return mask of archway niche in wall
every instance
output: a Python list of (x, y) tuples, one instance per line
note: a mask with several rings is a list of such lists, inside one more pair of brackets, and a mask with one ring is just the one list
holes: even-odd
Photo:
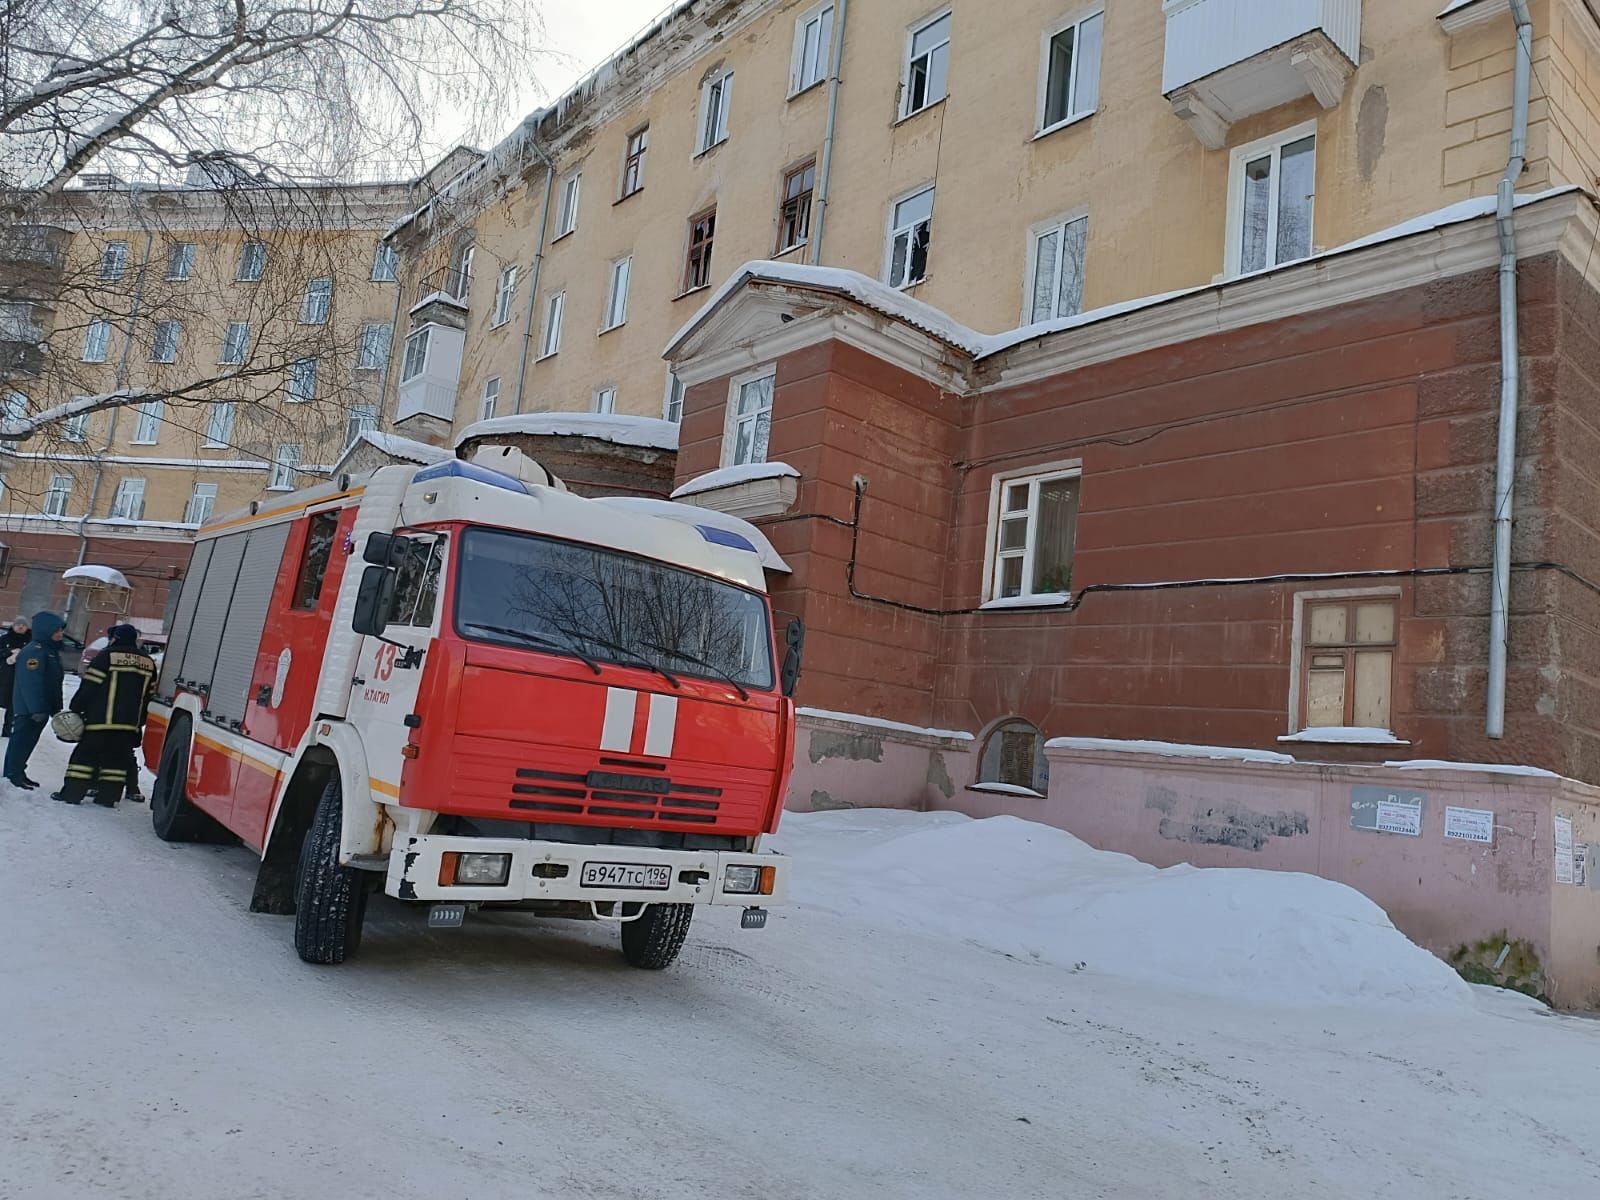
[(1048, 792), (1048, 766), (1044, 751), (1044, 738), (1036, 726), (1019, 717), (1008, 717), (994, 724), (986, 735), (980, 757), (977, 787), (994, 786), (1029, 789), (1042, 795)]

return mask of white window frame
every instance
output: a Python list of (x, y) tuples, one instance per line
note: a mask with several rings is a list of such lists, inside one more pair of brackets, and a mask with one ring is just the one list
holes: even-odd
[(308, 280), (303, 298), (300, 324), (318, 326), (327, 324), (330, 317), (334, 283), (333, 277), (319, 277)]
[(399, 379), (402, 385), (422, 376), (426, 372), (429, 352), (431, 348), (431, 325), (424, 325), (408, 334), (405, 340)]
[[(1099, 106), (1100, 86), (1096, 88), (1095, 104), (1080, 111), (1074, 107), (1080, 75), (1081, 62), (1082, 26), (1097, 17), (1102, 19), (1100, 57), (1103, 65), (1105, 5), (1100, 3), (1084, 9), (1044, 30), (1040, 40), (1040, 65), (1036, 105), (1036, 137), (1043, 137), (1094, 115)], [(1046, 123), (1049, 95), (1051, 45), (1057, 36), (1070, 29), (1074, 30), (1072, 63), (1067, 84), (1068, 113), (1065, 117), (1052, 123)]]
[[(79, 412), (68, 418), (62, 423), (62, 435), (65, 440), (73, 442), (84, 442), (87, 438), (87, 427), (91, 414), (87, 412)], [(72, 398), (77, 400), (88, 399), (82, 395), (77, 395)]]
[(47, 516), (65, 517), (70, 506), (73, 478), (70, 474), (58, 473), (51, 476), (44, 497), (43, 514)]
[(603, 385), (594, 389), (592, 394), (591, 411), (597, 414), (609, 414), (615, 412), (617, 389), (614, 385)]
[[(11, 390), (4, 395), (4, 417), (9, 422), (18, 422), (27, 416), (32, 404), (31, 399), (27, 394), (17, 390)], [(0, 444), (8, 448), (15, 448), (18, 442), (7, 438)]]
[(113, 499), (110, 515), (112, 519), (139, 521), (144, 519), (146, 480), (142, 477), (127, 476), (119, 480)]
[[(643, 190), (645, 184), (649, 153), (649, 143), (650, 125), (647, 123), (633, 129), (624, 136), (623, 158), (620, 175), (618, 200), (623, 200)], [(633, 188), (629, 187), (629, 164), (635, 160), (632, 151), (635, 139), (642, 139), (637, 160), (638, 167)]]
[(164, 402), (160, 399), (152, 399), (138, 404), (135, 429), (130, 443), (134, 445), (154, 445), (158, 443), (164, 415)]
[(1054, 320), (1066, 315), (1055, 311), (1060, 305), (1060, 276), (1063, 259), (1058, 256), (1055, 281), (1052, 290), (1052, 316), (1037, 319), (1033, 315), (1034, 292), (1037, 278), (1038, 242), (1051, 232), (1059, 232), (1062, 236), (1061, 244), (1064, 249), (1066, 227), (1081, 221), (1087, 222), (1089, 217), (1088, 206), (1081, 206), (1070, 211), (1036, 223), (1029, 227), (1027, 235), (1024, 287), (1021, 314), (1021, 325), (1026, 326), (1041, 320)]
[(676, 423), (681, 423), (686, 390), (674, 371), (668, 367), (662, 407), (663, 419)]
[[(1042, 484), (1070, 478), (1080, 480), (1079, 516), (1082, 510), (1081, 480), (1083, 473), (1082, 459), (1075, 459), (1036, 465), (996, 474), (991, 482), (991, 493), (987, 520), (982, 597), (983, 606), (996, 608), (1059, 605), (1069, 598), (1070, 593), (1038, 593), (1032, 591), (1036, 551), (1039, 489)], [(1018, 552), (1000, 552), (1002, 506), (1006, 488), (1025, 482), (1029, 484), (1029, 504), (1027, 512), (1027, 533), (1021, 557), (1023, 590), (1017, 597), (1001, 597), (1000, 575), (1003, 561), (1018, 556)], [(1078, 552), (1074, 537), (1074, 562)]]
[(628, 303), (631, 275), (632, 255), (627, 255), (610, 263), (606, 304), (600, 333), (605, 333), (625, 325), (628, 318)]
[(398, 252), (386, 242), (380, 240), (375, 247), (371, 278), (372, 282), (396, 282), (398, 275)]
[[(1282, 176), (1281, 153), (1284, 147), (1314, 135), (1319, 143), (1313, 149), (1313, 184), (1309, 256), (1315, 253), (1316, 194), (1315, 190), (1316, 162), (1321, 140), (1317, 121), (1313, 119), (1236, 148), (1230, 156), (1226, 238), (1225, 276), (1231, 277), (1242, 274), (1244, 189), (1244, 169), (1248, 163), (1270, 153), (1273, 160), (1271, 196), (1269, 202), (1268, 246), (1272, 257), (1276, 257), (1276, 234)], [(1285, 264), (1273, 261), (1265, 269), (1269, 270)], [(1297, 263), (1305, 259), (1288, 260)]]
[[(789, 94), (791, 99), (826, 81), (830, 76), (837, 15), (834, 0), (824, 0), (796, 17), (795, 36), (791, 59)], [(807, 33), (814, 24), (818, 27), (818, 45), (816, 61), (809, 70), (806, 61)], [(821, 36), (824, 23), (828, 32), (826, 42)]]
[(518, 280), (518, 265), (512, 264), (502, 268), (497, 277), (495, 297), (491, 314), (490, 327), (497, 328), (509, 322)]
[[(888, 207), (887, 230), (885, 239), (882, 278), (892, 287), (902, 291), (923, 282), (928, 278), (927, 270), (920, 279), (909, 279), (903, 282), (892, 279), (895, 241), (901, 232), (913, 230), (920, 222), (898, 228), (895, 223), (897, 209), (903, 204), (925, 193), (933, 194), (928, 220), (929, 228), (929, 243), (928, 254), (931, 261), (931, 224), (937, 202), (936, 185), (930, 182), (919, 186), (892, 199)], [(910, 244), (909, 239), (906, 263), (908, 272), (911, 264)]]
[[(250, 345), (250, 324), (245, 321), (233, 321), (226, 324), (219, 359), (219, 365), (241, 365), (248, 360)], [(242, 330), (242, 335), (236, 338), (235, 330)]]
[[(733, 67), (725, 67), (706, 79), (701, 86), (698, 109), (695, 157), (700, 156), (729, 140), (732, 86), (735, 73)], [(712, 108), (713, 96), (716, 96), (716, 109)]]
[[(759, 412), (743, 418), (739, 413), (739, 401), (746, 386), (768, 379), (773, 381), (772, 396), (767, 410), (769, 414), (769, 431), (771, 414), (775, 411), (776, 393), (776, 363), (772, 362), (730, 379), (726, 408), (720, 460), (719, 465), (723, 467), (739, 465), (737, 458), (738, 428), (743, 421), (758, 416)], [(770, 455), (770, 432), (768, 451)]]
[(452, 254), (445, 273), (443, 293), (459, 301), (468, 302), (470, 298), (474, 262), (476, 246), (474, 241), (466, 241), (457, 246)]
[(185, 281), (191, 278), (194, 263), (196, 248), (194, 242), (179, 242), (172, 244), (169, 248), (166, 279), (170, 281)]
[(88, 363), (106, 363), (112, 330), (111, 322), (102, 318), (93, 318), (86, 329), (81, 357), (81, 361)]
[(275, 447), (272, 463), (270, 480), (267, 490), (276, 491), (294, 491), (296, 486), (296, 479), (303, 456), (303, 447), (298, 444), (279, 443)]
[(231, 446), (231, 438), (236, 417), (236, 411), (232, 402), (214, 402), (209, 405), (203, 444), (203, 448), (227, 448)]
[[(286, 398), (289, 403), (305, 403), (316, 399), (318, 376), (318, 359), (314, 356), (303, 356), (291, 362), (286, 384)], [(302, 379), (302, 374), (308, 375), (308, 379)]]
[(186, 505), (184, 516), (184, 524), (200, 525), (209, 520), (214, 512), (218, 489), (218, 485), (214, 483), (197, 482), (192, 485), (191, 495)]
[[(235, 282), (259, 282), (264, 276), (267, 257), (266, 243), (254, 238), (241, 243), (239, 261), (236, 268)], [(253, 273), (247, 273), (245, 268), (251, 264), (255, 268)], [(256, 253), (252, 255), (252, 248), (256, 248)]]
[(547, 294), (544, 306), (544, 316), (539, 351), (536, 362), (552, 357), (559, 352), (564, 312), (565, 296), (564, 289)]
[[(948, 97), (949, 91), (948, 85), (953, 41), (953, 8), (946, 6), (908, 27), (905, 37), (896, 117), (901, 121), (936, 107)], [(942, 46), (945, 50), (946, 74), (946, 86), (944, 92), (915, 109), (911, 109), (911, 74), (914, 61), (912, 55), (916, 36), (945, 18), (951, 21), (950, 32), (945, 41), (931, 48), (927, 53), (929, 57)]]
[(485, 380), (480, 399), (479, 420), (485, 420), (495, 417), (501, 390), (501, 377), (493, 376)]
[(377, 430), (379, 413), (377, 404), (363, 403), (353, 405), (348, 408), (344, 444), (347, 447), (354, 444), (363, 432)]
[(109, 241), (103, 246), (98, 277), (101, 281), (117, 281), (122, 279), (126, 272), (129, 255), (129, 243), (125, 240), (118, 239)]
[[(161, 364), (170, 364), (175, 362), (181, 334), (181, 322), (175, 319), (162, 319), (155, 322), (151, 347), (150, 362)], [(166, 338), (170, 333), (170, 343)]]
[[(355, 366), (355, 370), (379, 370), (386, 364), (392, 339), (392, 326), (386, 322), (368, 322), (363, 325)], [(375, 339), (377, 330), (384, 330), (381, 351), (372, 353), (369, 360), (369, 348), (376, 350)]]
[(556, 230), (553, 240), (559, 240), (576, 231), (581, 197), (581, 186), (582, 170), (578, 169), (570, 172), (561, 179), (559, 186), (559, 193), (557, 209)]

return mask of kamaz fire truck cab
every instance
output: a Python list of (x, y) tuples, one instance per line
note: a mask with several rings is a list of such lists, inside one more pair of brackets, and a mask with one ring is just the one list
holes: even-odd
[(391, 466), (220, 519), (201, 530), (180, 596), (144, 750), (158, 770), (151, 811), (157, 835), (174, 842), (231, 833), (262, 854), (252, 909), (295, 914), (295, 947), (306, 962), (340, 963), (358, 947), (368, 890), (431, 905), (431, 924), (460, 924), (469, 910), (494, 903), (619, 923), (627, 961), (656, 969), (676, 958), (696, 905), (737, 905), (752, 928), (787, 894), (788, 862), (758, 845), (778, 824), (791, 758), (801, 630), (792, 624), (780, 653), (755, 544), (722, 525), (670, 520), (572, 495), (535, 464), (510, 454), (510, 472), (458, 460), (426, 468)]

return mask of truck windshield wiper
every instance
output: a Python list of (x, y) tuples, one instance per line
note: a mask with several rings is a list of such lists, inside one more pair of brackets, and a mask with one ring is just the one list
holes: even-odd
[(750, 700), (750, 693), (734, 676), (711, 662), (683, 651), (648, 643), (646, 648), (680, 658), (700, 666), (712, 672), (733, 687), (744, 701)]
[(643, 667), (661, 674), (675, 688), (681, 688), (681, 682), (674, 674), (655, 662), (641, 655), (633, 648), (597, 637), (592, 634), (562, 629), (561, 632), (575, 639), (579, 639), (610, 650), (626, 657), (618, 661), (618, 665)]
[(569, 643), (538, 633), (502, 626), (471, 622), (464, 624), (469, 628), (506, 636), (518, 639), (530, 645), (543, 646), (563, 651), (577, 658), (590, 668), (594, 674), (601, 675), (601, 668), (595, 660)]

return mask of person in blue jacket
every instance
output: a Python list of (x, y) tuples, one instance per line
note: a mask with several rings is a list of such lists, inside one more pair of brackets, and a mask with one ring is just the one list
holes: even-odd
[(12, 701), (13, 731), (5, 752), (3, 774), (6, 781), (19, 788), (29, 789), (40, 785), (26, 776), (25, 768), (46, 724), (63, 706), (63, 667), (58, 654), (65, 630), (62, 618), (51, 612), (35, 613), (32, 626), (33, 640), (19, 651), (15, 667)]

